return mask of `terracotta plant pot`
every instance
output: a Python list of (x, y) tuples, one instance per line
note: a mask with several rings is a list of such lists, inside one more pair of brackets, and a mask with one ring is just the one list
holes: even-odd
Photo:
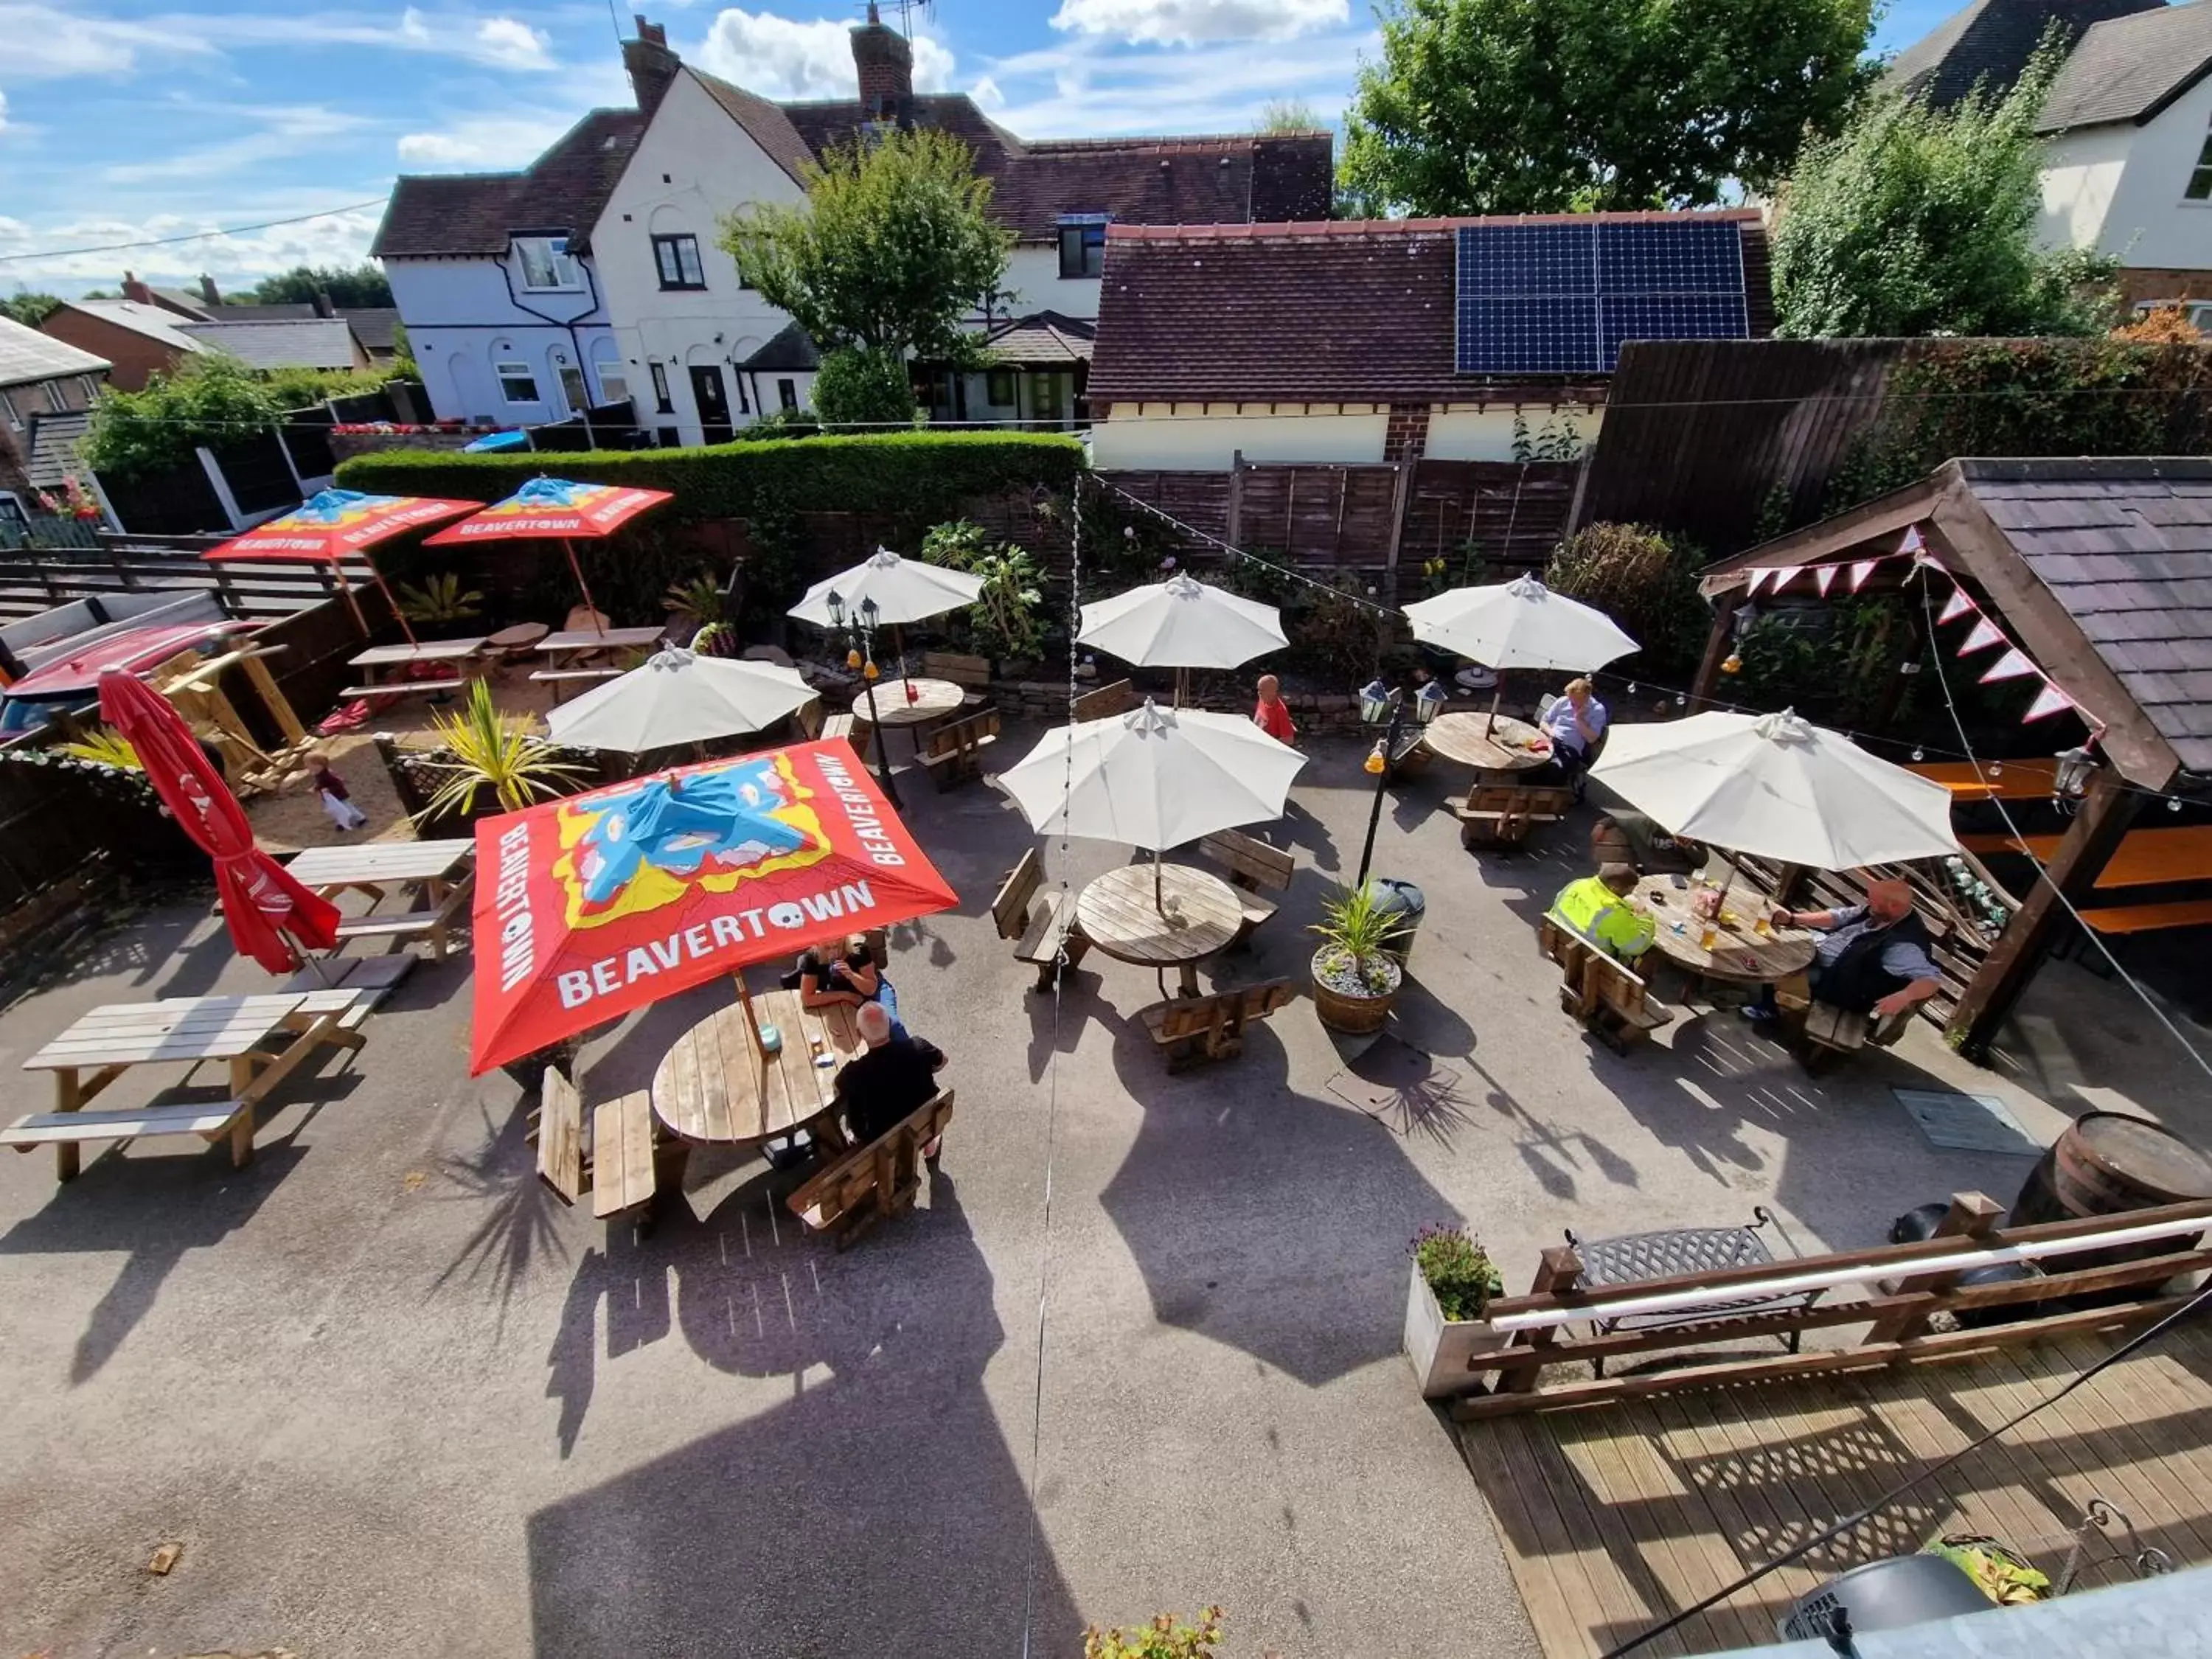
[(1324, 959), (1334, 954), (1333, 947), (1325, 945), (1312, 957), (1313, 994), (1317, 1016), (1327, 1029), (1349, 1035), (1370, 1035), (1383, 1030), (1402, 985), (1402, 973), (1396, 963), (1387, 957), (1380, 958), (1389, 968), (1389, 988), (1381, 991), (1357, 989), (1343, 982), (1342, 975), (1330, 975), (1324, 968)]

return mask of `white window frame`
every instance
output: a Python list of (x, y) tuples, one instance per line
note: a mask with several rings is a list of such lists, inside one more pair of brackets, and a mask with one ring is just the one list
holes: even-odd
[[(567, 252), (567, 238), (554, 236), (515, 237), (512, 242), (524, 289), (532, 292), (560, 292), (578, 290), (582, 285), (580, 265)], [(537, 251), (544, 261), (544, 274), (551, 279), (543, 282), (533, 280), (532, 252)]]
[(611, 404), (629, 400), (631, 397), (625, 362), (618, 357), (595, 360), (593, 367), (599, 385), (600, 402), (604, 404)]
[[(526, 360), (495, 361), (495, 376), (500, 386), (504, 402), (510, 405), (536, 405), (543, 403), (534, 370)], [(529, 395), (523, 398), (515, 396), (512, 384), (519, 380), (529, 386)]]

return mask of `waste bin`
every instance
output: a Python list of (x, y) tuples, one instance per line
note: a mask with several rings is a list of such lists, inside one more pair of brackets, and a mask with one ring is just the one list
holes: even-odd
[(1424, 891), (1413, 883), (1387, 878), (1373, 878), (1376, 909), (1396, 921), (1384, 947), (1402, 966), (1407, 962), (1425, 911)]

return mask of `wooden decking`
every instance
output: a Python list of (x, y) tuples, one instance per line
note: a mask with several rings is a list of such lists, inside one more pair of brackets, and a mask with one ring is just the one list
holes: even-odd
[[(2080, 1338), (1954, 1365), (1923, 1365), (1905, 1372), (1693, 1392), (1574, 1412), (1492, 1419), (1458, 1429), (1468, 1461), (1497, 1516), (1502, 1545), (1547, 1659), (1597, 1656), (1859, 1507), (2058, 1387), (2115, 1344)], [(1838, 1571), (1953, 1534), (1984, 1534), (2004, 1541), (2057, 1581), (2088, 1498), (2100, 1496), (2132, 1518), (2143, 1544), (2163, 1549), (2179, 1567), (2212, 1563), (2212, 1328), (2184, 1326), (1905, 1497), (1879, 1517), (1642, 1650), (1654, 1655), (1705, 1653), (1775, 1640), (1777, 1620), (1797, 1597)], [(2131, 1577), (2111, 1545), (2092, 1539), (2079, 1583), (2086, 1588)]]

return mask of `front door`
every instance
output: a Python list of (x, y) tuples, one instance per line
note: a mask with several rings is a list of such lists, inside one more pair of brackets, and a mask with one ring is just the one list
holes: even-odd
[(576, 365), (563, 363), (558, 366), (558, 377), (570, 416), (583, 416), (591, 405), (582, 372)]
[(696, 404), (702, 425), (702, 441), (708, 445), (730, 441), (734, 434), (726, 390), (720, 366), (713, 364), (692, 368), (689, 370)]

